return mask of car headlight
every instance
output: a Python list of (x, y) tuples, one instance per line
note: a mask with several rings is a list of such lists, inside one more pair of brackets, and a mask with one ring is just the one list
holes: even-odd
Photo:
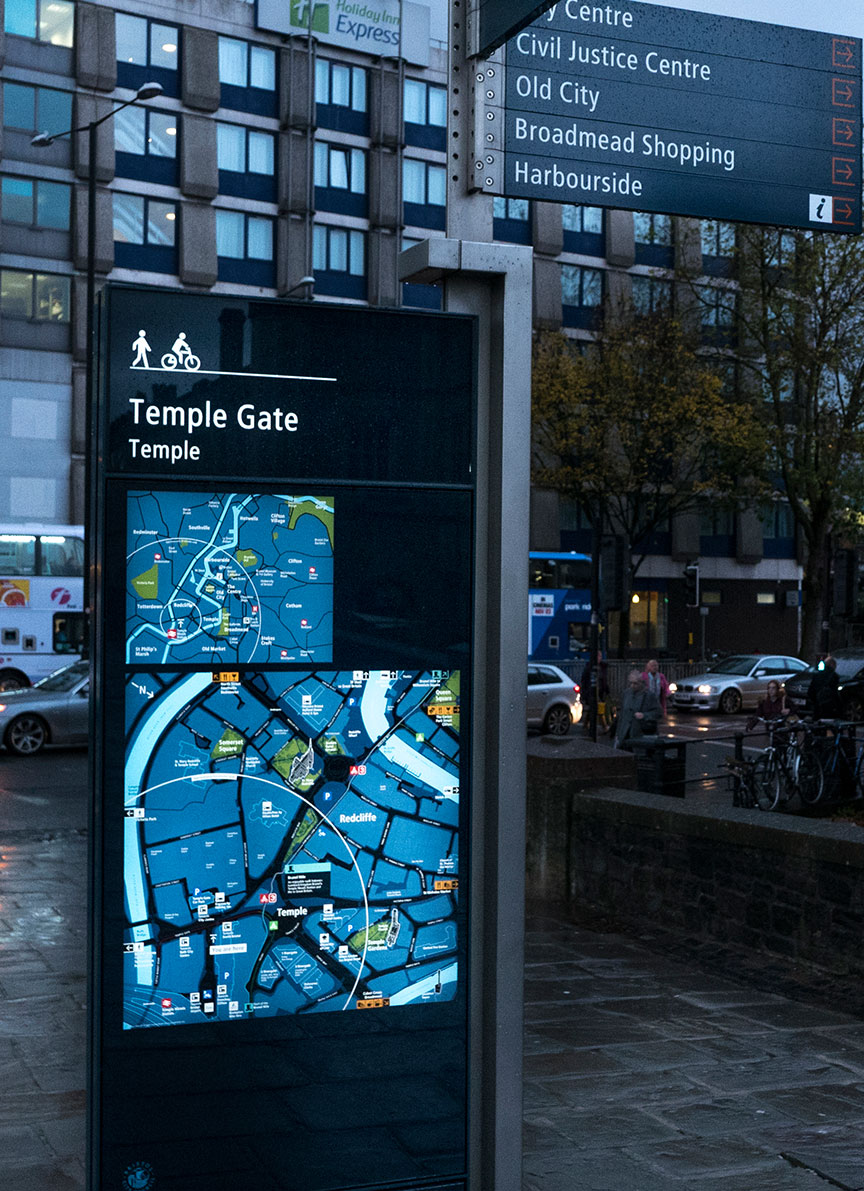
[(709, 695), (714, 693), (715, 689), (714, 687), (708, 684), (702, 684), (697, 687), (697, 692), (701, 695)]
[(6, 709), (6, 705), (2, 704), (0, 704), (0, 713), (4, 713)]
[(677, 692), (678, 688), (677, 683), (671, 681), (668, 688), (669, 692), (673, 694)]

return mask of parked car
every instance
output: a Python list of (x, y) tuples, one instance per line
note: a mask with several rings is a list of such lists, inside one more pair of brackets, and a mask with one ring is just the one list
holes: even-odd
[(527, 726), (540, 728), (545, 734), (564, 735), (568, 733), (572, 724), (578, 723), (582, 715), (580, 686), (555, 665), (530, 663), (528, 667), (527, 690)]
[(87, 661), (79, 661), (58, 670), (37, 682), (34, 686), (0, 693), (0, 739), (8, 750), (20, 756), (37, 754), (47, 743), (64, 744), (86, 743), (88, 738), (89, 668)]
[(703, 673), (670, 684), (670, 695), (677, 710), (718, 711), (733, 715), (743, 709), (754, 709), (766, 693), (768, 682), (773, 679), (783, 683), (791, 676), (807, 669), (807, 664), (799, 659), (783, 655), (738, 654), (727, 657)]
[[(852, 721), (864, 721), (864, 649), (850, 649), (838, 649), (833, 655), (837, 663), (838, 688), (842, 707), (842, 718)], [(818, 666), (810, 666), (786, 682), (787, 705), (799, 714), (807, 711), (807, 694), (811, 680), (818, 671)]]

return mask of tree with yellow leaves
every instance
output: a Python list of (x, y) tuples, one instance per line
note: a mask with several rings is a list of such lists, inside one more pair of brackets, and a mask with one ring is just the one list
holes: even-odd
[(575, 343), (562, 333), (540, 333), (535, 342), (532, 383), (534, 482), (578, 501), (593, 521), (600, 515), (605, 529), (623, 540), (626, 573), (618, 653), (625, 655), (629, 637), (629, 596), (652, 535), (677, 514), (696, 509), (707, 501), (731, 501), (744, 494), (741, 476), (752, 476), (761, 454), (759, 428), (749, 404), (731, 401), (724, 393), (721, 379), (675, 319), (663, 313), (644, 315), (629, 311), (608, 322), (600, 338), (580, 354)]

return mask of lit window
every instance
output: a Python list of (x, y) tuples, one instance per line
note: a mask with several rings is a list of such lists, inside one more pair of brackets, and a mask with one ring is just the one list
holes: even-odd
[(167, 158), (175, 158), (177, 154), (177, 120), (173, 114), (133, 106), (118, 111), (114, 119), (115, 148), (118, 153)]
[(150, 66), (177, 71), (178, 65), (179, 27), (122, 13), (116, 13), (116, 52), (118, 62), (141, 66)]
[(4, 30), (8, 34), (29, 38), (61, 47), (72, 48), (74, 41), (74, 4), (69, 0), (6, 0), (4, 15)]
[(28, 320), (38, 322), (50, 322), (67, 323), (70, 317), (70, 280), (68, 276), (4, 269), (0, 271), (0, 313), (4, 318)]
[(67, 184), (5, 176), (2, 179), (2, 218), (4, 222), (20, 224), (36, 228), (68, 230), (70, 226), (70, 206), (71, 188)]

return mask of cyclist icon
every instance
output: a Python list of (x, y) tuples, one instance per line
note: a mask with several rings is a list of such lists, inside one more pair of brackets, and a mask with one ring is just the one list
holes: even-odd
[(193, 354), (184, 332), (180, 332), (172, 347), (171, 351), (162, 356), (161, 363), (163, 369), (174, 370), (181, 364), (187, 371), (197, 371), (201, 365), (201, 359)]

